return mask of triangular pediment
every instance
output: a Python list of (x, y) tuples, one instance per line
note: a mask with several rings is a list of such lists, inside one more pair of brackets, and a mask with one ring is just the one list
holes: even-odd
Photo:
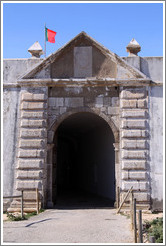
[(61, 48), (43, 60), (40, 64), (35, 67), (30, 71), (24, 75), (21, 79), (54, 79), (83, 78), (104, 78), (127, 79), (136, 79), (147, 78), (145, 75), (135, 68), (127, 64), (123, 59), (100, 44), (84, 32), (82, 32)]

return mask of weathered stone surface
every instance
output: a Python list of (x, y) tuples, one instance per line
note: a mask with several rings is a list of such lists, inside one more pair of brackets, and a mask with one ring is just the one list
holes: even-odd
[(122, 113), (122, 117), (131, 118), (147, 118), (147, 111), (143, 110), (123, 110)]
[(103, 107), (103, 97), (97, 97), (95, 102), (95, 106), (100, 108)]
[(122, 160), (122, 169), (125, 170), (146, 170), (146, 161), (144, 160), (131, 160), (133, 161), (126, 160)]
[(38, 139), (40, 140), (36, 139), (30, 140), (29, 139), (23, 140), (25, 139), (21, 139), (19, 143), (19, 147), (24, 148), (45, 148), (46, 146), (46, 140), (44, 139)]
[(131, 180), (129, 179), (134, 180), (145, 180), (147, 175), (148, 174), (144, 171), (125, 171), (123, 172), (122, 173), (122, 179), (125, 180)]
[[(24, 204), (24, 212), (26, 212), (26, 209), (30, 209), (28, 208), (34, 209), (32, 208), (36, 209), (36, 201), (30, 200), (32, 201), (29, 201), (25, 200), (23, 206)], [(16, 200), (15, 199), (12, 203), (11, 208), (16, 208), (14, 209), (18, 208), (17, 209), (21, 208), (21, 202)]]
[(122, 148), (127, 149), (146, 149), (148, 146), (148, 144), (146, 140), (130, 140), (122, 139)]
[(147, 103), (146, 99), (144, 100), (138, 100), (137, 103), (137, 107), (140, 108), (147, 108)]
[(39, 119), (33, 120), (25, 119), (21, 121), (21, 127), (38, 127), (36, 128), (46, 127), (46, 120), (37, 120)]
[(37, 160), (33, 159), (19, 159), (18, 162), (18, 168), (21, 169), (42, 169), (44, 166), (44, 159), (35, 159)]
[(113, 108), (114, 107), (118, 107), (119, 105), (119, 97), (112, 97), (111, 100)]
[(123, 120), (122, 123), (122, 128), (128, 128), (132, 129), (133, 128), (142, 129), (146, 128), (146, 120)]
[(91, 46), (87, 46), (85, 47), (74, 47), (74, 76), (75, 78), (92, 77), (92, 48)]
[(56, 97), (58, 98), (54, 97), (50, 97), (48, 100), (48, 103), (50, 107), (57, 107), (65, 105), (64, 104), (64, 98), (59, 97), (61, 98)]
[(103, 100), (103, 106), (109, 107), (107, 106), (112, 106), (112, 98), (110, 97), (104, 97)]
[(134, 137), (139, 138), (144, 138), (148, 137), (148, 131), (144, 130), (123, 130), (122, 133), (122, 137), (131, 138), (136, 138)]
[(134, 99), (143, 98), (147, 95), (145, 94), (146, 92), (145, 88), (126, 88), (128, 89), (124, 89), (121, 93), (121, 98), (126, 99)]
[(17, 174), (17, 178), (22, 179), (38, 179), (42, 178), (42, 171), (38, 171), (34, 170), (36, 171), (18, 171)]
[(31, 150), (33, 149), (29, 150), (23, 149), (25, 150), (20, 150), (18, 153), (18, 157), (23, 158), (27, 157), (30, 158), (36, 158), (45, 157), (46, 154), (44, 150)]
[(107, 107), (102, 107), (100, 108), (101, 112), (106, 112), (107, 111)]
[(60, 107), (60, 114), (62, 114), (66, 112), (67, 110), (67, 108), (65, 107)]
[(137, 100), (121, 100), (121, 107), (124, 108), (136, 108), (137, 106)]
[(40, 138), (45, 138), (47, 136), (47, 132), (46, 129), (32, 129), (34, 130), (28, 129), (21, 129), (20, 133), (20, 137), (27, 138), (37, 138), (35, 137)]
[(17, 181), (16, 184), (16, 189), (20, 190), (23, 189), (36, 189), (36, 188), (40, 189), (42, 188), (42, 184), (41, 181), (36, 180), (32, 181), (27, 181), (23, 180), (25, 181)]
[(67, 107), (71, 107), (75, 108), (76, 107), (80, 107), (84, 106), (84, 101), (82, 97), (74, 97), (72, 98), (65, 98), (65, 106)]
[(44, 119), (42, 118), (46, 119), (47, 117), (47, 112), (43, 111), (35, 111), (37, 112), (31, 111), (21, 111), (21, 118), (40, 118)]
[(142, 190), (147, 190), (148, 188), (148, 182), (146, 181), (123, 181), (122, 184), (122, 190), (127, 190), (125, 191), (129, 190), (133, 185), (133, 190), (141, 191)]
[[(36, 191), (24, 191), (23, 196), (24, 196), (24, 200), (27, 201), (28, 201), (31, 200), (29, 201), (35, 200), (36, 203)], [(39, 193), (39, 199), (41, 199), (42, 198), (41, 193), (40, 191)]]
[(47, 96), (45, 94), (41, 94), (27, 93), (23, 93), (22, 96), (22, 100), (27, 101), (42, 101), (47, 100)]
[[(150, 200), (150, 196), (149, 193), (145, 192), (134, 192), (133, 195), (134, 193), (134, 198), (136, 198), (136, 201), (139, 202), (149, 201)], [(122, 195), (122, 201), (126, 195), (126, 192), (122, 192), (121, 197)], [(129, 195), (126, 200), (128, 203), (130, 199)]]
[(108, 114), (113, 115), (118, 115), (119, 113), (119, 107), (108, 107)]
[(127, 159), (145, 159), (146, 157), (146, 151), (141, 150), (137, 151), (134, 151), (122, 150), (122, 158)]
[(45, 109), (47, 106), (47, 104), (43, 102), (27, 102), (23, 101), (21, 104), (21, 109), (25, 109), (23, 110), (30, 109), (34, 109), (32, 110), (41, 109)]

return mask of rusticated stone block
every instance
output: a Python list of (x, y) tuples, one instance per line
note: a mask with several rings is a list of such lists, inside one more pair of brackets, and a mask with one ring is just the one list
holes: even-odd
[(122, 179), (125, 180), (145, 180), (146, 178), (146, 174), (148, 174), (144, 171), (125, 171), (123, 172), (122, 173)]
[(125, 149), (146, 149), (147, 147), (147, 141), (145, 140), (130, 140), (122, 139), (122, 148)]
[(122, 133), (122, 137), (125, 138), (125, 137), (128, 138), (144, 138), (148, 137), (148, 131), (144, 130), (123, 130)]
[(41, 181), (36, 180), (32, 181), (27, 181), (23, 180), (25, 181), (17, 181), (16, 185), (16, 189), (20, 190), (24, 189), (22, 190), (27, 189), (25, 190), (32, 189), (36, 189), (36, 188), (40, 189), (42, 188), (42, 184)]
[(149, 186), (147, 181), (123, 181), (122, 184), (122, 190), (126, 190), (127, 192), (133, 185), (133, 190), (139, 191), (144, 190), (148, 190)]
[(108, 114), (111, 115), (115, 115), (119, 114), (119, 107), (108, 107)]
[[(142, 202), (149, 201), (150, 200), (150, 196), (148, 192), (134, 192), (134, 199), (135, 197), (137, 202)], [(122, 195), (122, 201), (126, 195), (126, 192), (122, 192), (121, 197)], [(126, 202), (129, 202), (130, 198), (130, 196), (128, 196), (126, 200)]]
[(35, 127), (39, 128), (42, 127), (46, 127), (46, 120), (37, 120), (39, 119), (33, 120), (25, 119), (21, 121), (21, 127)]
[(42, 178), (42, 171), (36, 171), (38, 170), (32, 171), (28, 171), (30, 170), (26, 171), (25, 170), (23, 171), (18, 171), (17, 174), (17, 178), (22, 179), (38, 179)]
[(37, 112), (31, 111), (21, 111), (21, 118), (37, 118), (41, 119), (39, 118), (46, 119), (47, 117), (47, 112), (43, 111), (35, 111)]
[(76, 107), (80, 107), (84, 106), (84, 102), (82, 97), (74, 97), (72, 98), (65, 98), (65, 106), (67, 107), (71, 107), (75, 108)]
[(122, 160), (122, 169), (125, 170), (146, 170), (146, 161), (144, 160), (134, 160), (130, 161), (126, 160)]
[(137, 151), (134, 151), (122, 150), (122, 158), (127, 159), (145, 159), (146, 157), (146, 151), (141, 150)]
[(20, 137), (27, 138), (34, 138), (38, 137), (39, 138), (43, 138), (47, 137), (47, 133), (46, 129), (32, 129), (34, 130), (28, 129), (21, 129), (20, 133)]
[[(28, 201), (31, 200), (29, 201), (35, 200), (36, 203), (36, 191), (24, 191), (23, 196), (24, 196), (24, 200)], [(40, 191), (39, 194), (39, 199), (43, 198), (42, 197)]]
[(126, 88), (128, 89), (124, 89), (121, 93), (121, 98), (126, 99), (132, 99), (145, 98), (146, 94), (146, 92), (145, 88)]
[(125, 118), (146, 118), (147, 116), (147, 112), (144, 110), (123, 110), (122, 113), (122, 117)]
[(18, 153), (18, 157), (23, 158), (27, 157), (30, 158), (36, 158), (45, 157), (46, 154), (45, 151), (41, 150), (31, 150), (33, 149), (29, 150), (27, 150), (23, 149), (25, 150), (20, 150)]
[(60, 98), (56, 97), (58, 98), (52, 97), (48, 99), (48, 103), (50, 107), (57, 107), (65, 105), (64, 104), (64, 98)]
[(35, 159), (37, 160), (31, 159), (19, 159), (18, 162), (18, 168), (21, 169), (42, 169), (44, 166), (44, 159)]
[(137, 100), (121, 100), (121, 108), (136, 108), (137, 106)]
[(21, 104), (21, 109), (27, 110), (30, 109), (36, 110), (37, 109), (43, 109), (47, 108), (47, 104), (43, 102), (27, 102), (23, 101)]
[(122, 128), (128, 128), (132, 129), (133, 128), (142, 129), (146, 128), (146, 121), (144, 120), (123, 120), (122, 123)]
[(147, 108), (147, 101), (145, 100), (138, 100), (137, 103), (137, 107), (140, 108)]
[(19, 147), (24, 148), (45, 148), (46, 146), (46, 140), (41, 139), (37, 140), (39, 139), (28, 140), (30, 139), (21, 139), (19, 143)]
[(41, 94), (27, 93), (23, 93), (22, 96), (22, 100), (27, 101), (42, 101), (47, 100), (47, 96), (45, 94)]

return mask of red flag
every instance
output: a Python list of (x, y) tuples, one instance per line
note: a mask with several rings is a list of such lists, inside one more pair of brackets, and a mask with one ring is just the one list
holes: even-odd
[(55, 38), (56, 32), (53, 31), (47, 28), (45, 28), (46, 41), (50, 42), (51, 43), (55, 43)]

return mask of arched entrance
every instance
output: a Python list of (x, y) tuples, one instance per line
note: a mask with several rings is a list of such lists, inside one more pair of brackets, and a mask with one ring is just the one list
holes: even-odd
[(113, 133), (107, 122), (102, 118), (94, 113), (86, 112), (78, 112), (69, 116), (61, 122), (56, 131), (53, 142), (54, 143), (52, 163), (53, 163), (52, 172), (52, 201), (54, 205), (64, 205), (89, 206), (90, 204), (94, 206), (113, 206), (115, 201), (115, 155), (114, 144), (115, 142)]

